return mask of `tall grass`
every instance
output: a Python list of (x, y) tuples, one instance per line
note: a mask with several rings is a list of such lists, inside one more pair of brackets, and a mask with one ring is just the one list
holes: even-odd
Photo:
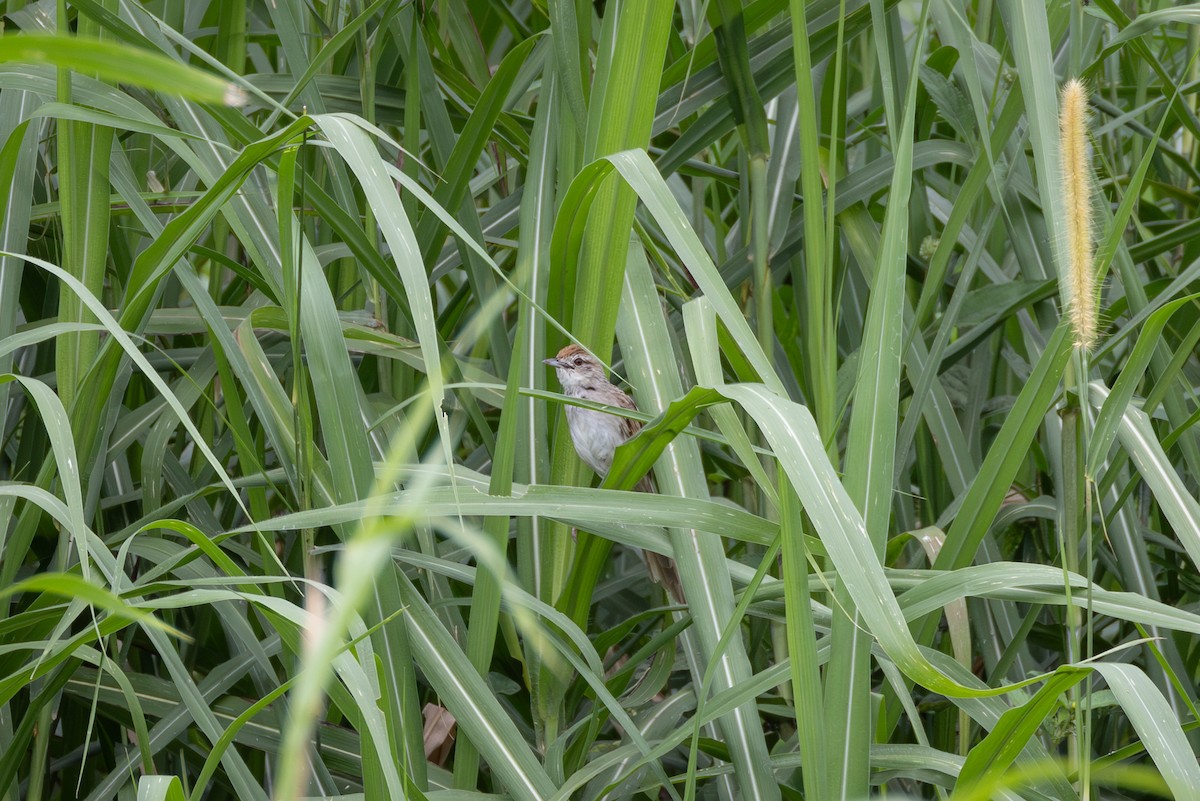
[[(487, 793), (517, 799), (1200, 798), (1195, 687), (1200, 670), (1200, 441), (1196, 434), (1200, 336), (1195, 9), (1156, 7), (1133, 18), (1117, 3), (916, 0), (507, 2), (61, 2), (8, 3), (0, 54), (0, 787), (2, 799), (467, 798)], [(646, 427), (598, 485), (572, 452), (557, 387), (540, 360), (574, 339), (604, 358), (637, 399)], [(647, 578), (636, 548), (675, 556), (688, 603), (674, 606)], [(1077, 77), (1090, 93), (1086, 114), (1075, 97), (1060, 132), (1059, 86)], [(1077, 344), (1068, 315), (1096, 299), (1099, 323)], [(1091, 239), (1093, 276), (1069, 269)], [(628, 491), (653, 469), (657, 495)]]

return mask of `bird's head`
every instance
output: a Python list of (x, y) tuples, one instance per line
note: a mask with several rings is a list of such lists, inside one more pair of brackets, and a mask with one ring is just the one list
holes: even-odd
[(555, 367), (558, 379), (564, 390), (569, 390), (596, 385), (607, 380), (604, 367), (599, 361), (580, 346), (572, 344), (561, 349), (556, 357), (544, 360), (544, 364)]

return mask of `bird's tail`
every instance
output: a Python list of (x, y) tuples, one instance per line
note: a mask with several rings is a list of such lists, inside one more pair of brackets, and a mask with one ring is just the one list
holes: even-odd
[(686, 600), (677, 566), (673, 559), (645, 549), (643, 555), (647, 565), (649, 574), (654, 580), (665, 588), (668, 594), (675, 603), (686, 603)]
[[(676, 563), (673, 559), (645, 549), (643, 556), (652, 579), (664, 587), (673, 602), (682, 604), (686, 602), (681, 580)], [(645, 475), (635, 487), (635, 491), (651, 493), (656, 492), (651, 476)]]

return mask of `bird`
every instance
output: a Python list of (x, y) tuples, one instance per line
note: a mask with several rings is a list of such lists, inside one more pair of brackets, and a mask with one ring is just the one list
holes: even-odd
[[(566, 412), (568, 426), (575, 449), (582, 461), (602, 478), (608, 474), (617, 447), (635, 435), (643, 427), (641, 422), (625, 417), (585, 408), (567, 405)], [(638, 407), (630, 396), (608, 380), (605, 369), (600, 361), (579, 345), (571, 344), (560, 350), (554, 358), (544, 359), (544, 364), (554, 367), (564, 394), (569, 397), (636, 411)], [(675, 602), (684, 603), (685, 597), (675, 560), (651, 551), (643, 551), (642, 554), (652, 578), (665, 588)], [(635, 491), (653, 493), (655, 489), (651, 476), (645, 475), (635, 487)]]

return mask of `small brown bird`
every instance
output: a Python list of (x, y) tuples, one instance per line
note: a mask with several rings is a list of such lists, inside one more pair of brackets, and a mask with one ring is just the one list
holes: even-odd
[[(574, 447), (580, 458), (601, 477), (606, 476), (611, 466), (616, 448), (642, 429), (642, 423), (628, 418), (574, 406), (566, 406), (566, 415)], [(555, 358), (545, 359), (544, 363), (554, 367), (565, 396), (632, 410), (638, 409), (631, 397), (608, 380), (603, 365), (594, 357), (578, 345), (571, 344), (562, 349)], [(642, 552), (652, 578), (663, 586), (676, 602), (684, 602), (684, 594), (676, 565), (671, 558), (649, 551)], [(634, 490), (651, 493), (656, 490), (648, 474), (640, 480)]]

